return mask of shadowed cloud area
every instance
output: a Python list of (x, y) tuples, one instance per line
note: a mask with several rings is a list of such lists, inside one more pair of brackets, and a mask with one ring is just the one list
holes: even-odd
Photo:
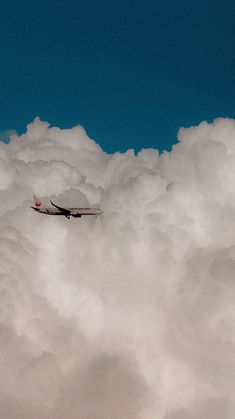
[[(235, 120), (219, 118), (210, 124), (203, 122), (198, 126), (179, 130), (179, 142), (172, 151), (159, 154), (155, 149), (143, 149), (136, 156), (131, 149), (125, 153), (106, 154), (79, 126), (67, 130), (54, 127), (36, 118), (23, 135), (11, 134), (10, 144), (0, 143), (0, 344), (1, 348), (0, 359), (0, 417), (6, 419), (204, 419), (234, 419), (234, 401), (235, 374), (234, 355), (235, 198)], [(62, 206), (100, 206), (105, 213), (97, 219), (83, 217), (79, 220), (44, 216), (30, 209), (32, 194), (40, 196), (46, 205), (50, 199)]]

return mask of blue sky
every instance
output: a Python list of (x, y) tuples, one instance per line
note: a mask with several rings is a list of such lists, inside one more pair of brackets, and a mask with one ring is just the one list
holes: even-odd
[(59, 127), (69, 127), (79, 124), (84, 126), (89, 136), (93, 138), (108, 152), (130, 148), (154, 147), (161, 150), (170, 148), (176, 141), (176, 135), (180, 126), (194, 125), (205, 119), (209, 121), (219, 116), (235, 117), (235, 3), (231, 0), (178, 1), (160, 0), (99, 0), (57, 0), (11, 1), (2, 0), (0, 18), (0, 131), (11, 129), (23, 132), (26, 126), (36, 115)]

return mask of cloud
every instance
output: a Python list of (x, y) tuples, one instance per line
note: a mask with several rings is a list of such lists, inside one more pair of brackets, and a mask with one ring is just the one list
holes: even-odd
[[(234, 412), (235, 363), (234, 358), (235, 194), (235, 120), (219, 118), (211, 124), (203, 122), (198, 126), (179, 130), (179, 142), (172, 151), (159, 154), (157, 150), (145, 149), (136, 155), (133, 151), (108, 155), (78, 126), (64, 131), (36, 118), (23, 135), (12, 134), (9, 143), (0, 143), (0, 342), (0, 395), (0, 417), (10, 418), (81, 419), (89, 418), (100, 419), (206, 419), (232, 419)], [(105, 211), (100, 218), (67, 219), (62, 217), (47, 217), (33, 212), (30, 207), (33, 194), (40, 196), (45, 204), (52, 198), (60, 205), (79, 206), (98, 205)]]

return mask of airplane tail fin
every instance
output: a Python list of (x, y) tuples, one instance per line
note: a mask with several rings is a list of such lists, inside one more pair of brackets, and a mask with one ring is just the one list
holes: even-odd
[(35, 195), (33, 196), (35, 207), (39, 209), (40, 208), (42, 204), (40, 199), (36, 196)]

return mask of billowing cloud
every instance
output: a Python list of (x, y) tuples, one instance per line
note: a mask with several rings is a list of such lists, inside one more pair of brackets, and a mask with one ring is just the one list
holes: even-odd
[[(159, 155), (158, 150), (146, 149), (136, 155), (133, 151), (108, 155), (79, 126), (64, 130), (52, 127), (36, 118), (23, 135), (12, 134), (9, 144), (0, 143), (0, 365), (0, 417), (7, 419), (122, 419), (234, 419), (234, 401), (235, 375), (234, 351), (235, 227), (235, 120), (218, 118), (211, 125), (203, 121), (199, 126), (179, 130), (179, 142), (171, 151)], [(64, 206), (99, 205), (105, 213), (99, 218), (67, 219), (63, 217), (50, 217), (35, 213), (30, 207), (33, 194), (39, 195), (45, 204), (51, 199)]]

